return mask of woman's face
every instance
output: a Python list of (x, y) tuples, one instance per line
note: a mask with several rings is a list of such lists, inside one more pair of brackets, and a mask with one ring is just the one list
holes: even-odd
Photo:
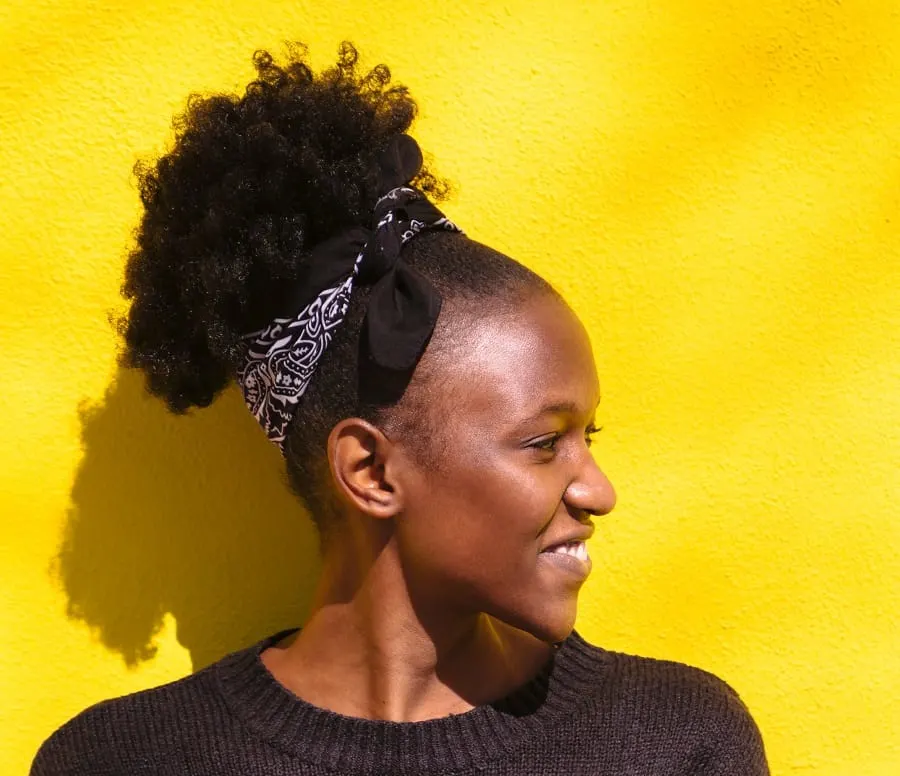
[(578, 592), (591, 568), (582, 546), (573, 545), (565, 552), (551, 550), (558, 543), (588, 538), (593, 529), (591, 515), (606, 515), (615, 505), (614, 489), (593, 459), (589, 447), (600, 392), (589, 338), (580, 321), (562, 300), (550, 294), (539, 294), (526, 301), (514, 314), (487, 318), (474, 325), (462, 346), (454, 350), (451, 367), (442, 370), (431, 410), (443, 418), (433, 454), (436, 466), (424, 465), (410, 456), (403, 474), (404, 510), (397, 518), (397, 539), (411, 590), (443, 611), (465, 613), (484, 612), (548, 642), (564, 640), (574, 626)]

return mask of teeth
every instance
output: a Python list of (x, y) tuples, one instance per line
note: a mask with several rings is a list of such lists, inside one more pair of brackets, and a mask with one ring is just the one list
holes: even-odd
[(584, 542), (574, 542), (555, 547), (550, 552), (570, 555), (584, 561), (588, 561), (588, 553)]

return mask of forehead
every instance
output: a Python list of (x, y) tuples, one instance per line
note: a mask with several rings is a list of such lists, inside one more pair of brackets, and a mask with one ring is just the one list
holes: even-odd
[(480, 421), (498, 424), (512, 424), (535, 414), (546, 405), (572, 404), (582, 413), (591, 415), (599, 398), (599, 386), (590, 340), (582, 324), (568, 305), (555, 295), (543, 294), (523, 303), (517, 310), (482, 319), (470, 327), (454, 358), (446, 383), (454, 409)]

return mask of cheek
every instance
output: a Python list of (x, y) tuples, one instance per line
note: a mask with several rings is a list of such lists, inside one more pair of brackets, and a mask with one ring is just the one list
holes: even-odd
[(563, 490), (560, 484), (553, 482), (546, 469), (515, 460), (495, 457), (491, 460), (472, 459), (432, 476), (416, 496), (415, 505), (418, 519), (409, 523), (414, 532), (415, 551), (424, 561), (440, 566), (445, 574), (472, 580), (519, 573), (534, 566), (541, 539), (541, 534), (558, 510)]

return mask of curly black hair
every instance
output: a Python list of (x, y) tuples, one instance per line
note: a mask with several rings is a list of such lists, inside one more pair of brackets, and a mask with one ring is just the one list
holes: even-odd
[[(361, 74), (356, 47), (344, 42), (336, 66), (314, 75), (301, 44), (290, 47), (284, 65), (262, 50), (253, 55), (256, 77), (241, 95), (191, 96), (184, 113), (175, 119), (173, 148), (153, 163), (138, 163), (135, 169), (144, 211), (126, 267), (122, 294), (132, 305), (117, 323), (123, 342), (120, 364), (144, 371), (148, 391), (164, 400), (173, 413), (208, 405), (233, 379), (243, 356), (241, 337), (268, 324), (295, 280), (311, 247), (347, 226), (368, 225), (378, 196), (378, 160), (390, 140), (410, 128), (418, 108), (405, 87), (392, 84), (390, 70), (383, 64)], [(394, 429), (427, 423), (426, 393), (416, 388), (430, 379), (428, 364), (421, 363), (401, 401), (374, 401), (360, 389), (360, 335), (369, 289), (355, 289), (347, 315), (319, 365), (284, 445), (289, 485), (308, 506), (323, 536), (333, 508), (326, 485), (324, 453), (328, 432), (341, 418), (357, 416)], [(472, 315), (513, 305), (529, 290), (550, 288), (545, 281), (515, 261), (472, 240), (449, 233), (426, 233), (409, 243), (403, 257), (432, 280), (444, 298), (444, 309), (423, 361), (435, 365), (437, 352), (447, 351)], [(449, 187), (426, 168), (411, 183), (436, 201), (445, 197)]]

